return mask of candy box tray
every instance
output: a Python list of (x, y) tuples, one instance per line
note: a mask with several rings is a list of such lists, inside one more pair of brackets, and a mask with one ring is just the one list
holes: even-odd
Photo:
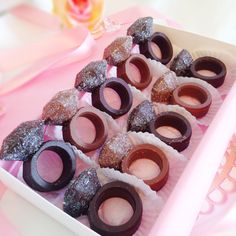
[[(234, 132), (236, 117), (236, 111), (234, 105), (236, 102), (236, 85), (232, 81), (232, 86), (224, 101), (204, 135), (202, 139), (188, 163), (185, 169), (156, 221), (151, 230), (149, 236), (159, 235), (157, 236), (189, 235), (194, 225), (204, 199), (206, 195), (226, 150), (228, 144)], [(98, 234), (80, 223), (47, 201), (2, 168), (0, 168), (0, 179), (4, 186), (8, 186), (0, 191), (0, 207), (10, 219), (14, 218), (16, 222), (21, 222), (20, 228), (23, 232), (27, 232), (28, 225), (33, 224), (38, 224), (37, 221), (40, 217), (49, 220), (44, 222), (45, 227), (39, 226), (36, 235), (46, 231), (48, 235), (54, 232), (58, 235), (96, 235)], [(170, 39), (172, 44), (180, 48), (185, 48), (191, 51), (201, 48), (226, 52), (232, 55), (236, 55), (236, 47), (232, 45), (187, 32), (155, 24), (156, 31), (164, 32)], [(27, 218), (28, 222), (20, 221), (22, 211), (26, 215), (22, 218)], [(38, 219), (29, 219), (33, 211)], [(9, 208), (14, 209), (12, 214), (6, 210)], [(55, 227), (60, 228), (60, 232), (55, 231)], [(3, 206), (3, 202), (8, 206), (8, 208)], [(10, 205), (7, 196), (11, 200)]]

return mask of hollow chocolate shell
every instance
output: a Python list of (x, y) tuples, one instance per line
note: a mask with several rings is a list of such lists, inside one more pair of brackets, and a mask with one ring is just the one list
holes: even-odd
[[(23, 178), (28, 185), (33, 189), (42, 192), (48, 192), (57, 190), (61, 189), (67, 185), (73, 177), (75, 172), (76, 164), (75, 154), (71, 146), (62, 141), (49, 141), (45, 142), (35, 154), (33, 154), (31, 158), (23, 163)], [(37, 167), (37, 163), (40, 156), (42, 152), (47, 150), (52, 151), (59, 155), (62, 161), (63, 165), (63, 170), (60, 177), (56, 181), (52, 182), (48, 182), (41, 177), (38, 171)]]
[(140, 144), (142, 145), (138, 145), (131, 150), (127, 156), (123, 159), (122, 164), (122, 172), (130, 174), (132, 174), (129, 168), (131, 164), (135, 161), (139, 159), (146, 159), (150, 160), (154, 162), (158, 165), (160, 169), (160, 173), (155, 177), (151, 179), (147, 180), (144, 180), (145, 183), (150, 186), (153, 190), (157, 191), (161, 189), (166, 183), (168, 179), (169, 173), (169, 163), (167, 158), (163, 151), (155, 146), (150, 144)]
[[(91, 229), (92, 229), (101, 235), (106, 236), (131, 236), (136, 232), (139, 227), (141, 223), (142, 213), (143, 211), (142, 202), (139, 196), (134, 187), (124, 182), (119, 181), (111, 182), (106, 184), (100, 188), (90, 203), (88, 213), (88, 218), (90, 223)], [(119, 197), (127, 200), (132, 207), (134, 212), (131, 218), (124, 224), (117, 226), (112, 226), (105, 223), (99, 218), (98, 212), (100, 205), (106, 200), (113, 197)]]
[[(117, 78), (112, 78), (105, 80), (107, 81), (94, 91), (92, 93), (92, 105), (98, 109), (107, 113), (113, 117), (113, 118), (117, 118), (127, 113), (130, 109), (132, 105), (133, 99), (132, 93), (127, 83), (121, 79)], [(105, 98), (104, 93), (105, 88), (110, 88), (114, 90), (119, 96), (121, 100), (121, 105), (120, 109), (115, 109), (110, 106), (107, 102)]]
[[(184, 150), (188, 147), (192, 133), (192, 129), (190, 124), (188, 120), (183, 116), (177, 113), (173, 112), (163, 112), (159, 114), (158, 114), (155, 120), (154, 120), (149, 123), (149, 129), (151, 133), (152, 133), (161, 140), (178, 151), (180, 152)], [(182, 136), (175, 138), (171, 138), (164, 136), (157, 132), (157, 128), (161, 127), (164, 126), (169, 126), (174, 128), (180, 132)]]
[[(147, 87), (151, 82), (151, 71), (149, 65), (149, 63), (145, 56), (144, 56), (140, 54), (133, 54), (125, 61), (119, 64), (117, 68), (117, 76), (120, 78), (124, 79), (125, 81), (138, 89), (142, 89), (141, 90)], [(132, 69), (132, 64), (136, 66), (140, 72), (141, 78), (140, 82), (139, 82), (135, 80), (135, 76)]]
[[(206, 57), (201, 57), (195, 60), (192, 64), (190, 68), (190, 71), (192, 76), (203, 80), (207, 82), (213, 86), (217, 88), (221, 86), (224, 82), (225, 78), (227, 72), (226, 67), (224, 63), (218, 59), (213, 57), (205, 56)], [(200, 74), (201, 73), (198, 72), (202, 70), (207, 70), (215, 73), (216, 74), (212, 76), (208, 76)]]
[[(172, 104), (176, 104), (183, 107), (187, 110), (193, 115), (198, 118), (200, 118), (206, 115), (209, 110), (210, 106), (212, 102), (212, 97), (209, 91), (204, 87), (196, 83), (184, 83), (180, 85), (174, 90), (174, 91), (172, 95), (171, 102)], [(182, 99), (180, 98), (184, 96), (190, 97), (196, 99), (200, 103), (195, 105), (187, 103)]]
[(193, 61), (191, 54), (185, 49), (183, 49), (172, 61), (170, 65), (170, 69), (175, 72), (177, 76), (189, 76), (190, 74), (190, 67)]
[[(96, 149), (100, 147), (105, 141), (107, 137), (108, 132), (106, 119), (105, 118), (102, 113), (92, 107), (82, 107), (72, 118), (71, 120), (63, 125), (63, 137), (64, 141), (70, 142), (73, 145), (84, 152), (88, 152)], [(96, 132), (95, 138), (93, 142), (89, 143), (84, 142), (79, 135), (79, 132), (77, 128), (77, 118), (82, 117), (86, 118), (92, 122), (95, 128)]]
[[(173, 48), (171, 43), (168, 37), (163, 33), (159, 32), (155, 32), (152, 36), (140, 44), (140, 53), (144, 55), (148, 58), (158, 61), (165, 65), (166, 64), (170, 61), (173, 55)], [(162, 56), (156, 55), (156, 54), (152, 47), (152, 44), (156, 44), (159, 48)]]

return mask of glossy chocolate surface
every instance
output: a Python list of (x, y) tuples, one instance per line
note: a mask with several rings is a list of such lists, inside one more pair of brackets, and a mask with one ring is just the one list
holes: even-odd
[[(67, 185), (73, 177), (75, 172), (76, 164), (75, 154), (71, 146), (62, 141), (49, 141), (44, 143), (36, 153), (31, 156), (31, 158), (23, 163), (23, 178), (25, 181), (32, 189), (43, 192), (48, 192), (57, 190), (61, 189)], [(40, 156), (42, 152), (47, 150), (52, 151), (59, 155), (62, 161), (63, 165), (63, 169), (60, 177), (55, 181), (51, 183), (44, 180), (39, 174), (37, 167), (37, 163)]]
[[(119, 78), (113, 78), (115, 77), (108, 79), (107, 78), (106, 82), (94, 91), (92, 93), (92, 105), (98, 109), (107, 113), (113, 117), (113, 118), (117, 118), (125, 114), (129, 111), (131, 107), (133, 102), (133, 98), (132, 93), (127, 83), (121, 79)], [(114, 90), (119, 96), (121, 101), (121, 105), (120, 109), (115, 109), (110, 106), (107, 102), (105, 98), (104, 93), (105, 88), (110, 88)]]
[[(119, 64), (117, 68), (117, 76), (120, 78), (124, 79), (125, 81), (138, 89), (142, 89), (141, 90), (147, 87), (151, 82), (152, 77), (151, 76), (151, 70), (149, 66), (149, 63), (146, 57), (140, 54), (133, 54), (125, 61)], [(141, 81), (139, 82), (138, 83), (135, 79), (135, 76), (131, 67), (131, 64), (135, 65), (138, 69), (140, 73), (141, 77)]]
[[(187, 148), (189, 144), (192, 133), (192, 129), (190, 124), (188, 120), (183, 116), (175, 112), (163, 112), (159, 114), (158, 114), (156, 119), (150, 122), (149, 127), (151, 133), (152, 133), (161, 140), (178, 151), (180, 152)], [(162, 126), (170, 126), (176, 129), (180, 132), (182, 136), (177, 138), (169, 138), (164, 136), (160, 134), (155, 130), (160, 127)]]
[(153, 161), (158, 165), (160, 169), (160, 173), (155, 178), (148, 180), (144, 180), (144, 182), (150, 186), (153, 190), (157, 191), (161, 189), (166, 183), (168, 179), (169, 173), (169, 164), (168, 160), (166, 156), (161, 149), (153, 145), (149, 144), (142, 144), (134, 147), (124, 159), (123, 158), (122, 165), (122, 172), (126, 173), (131, 174), (130, 170), (129, 169), (130, 165), (135, 161), (139, 159), (148, 159)]
[[(143, 209), (141, 200), (139, 196), (134, 187), (124, 182), (119, 181), (111, 182), (106, 184), (100, 188), (90, 203), (88, 212), (88, 216), (91, 228), (92, 229), (101, 235), (106, 236), (130, 236), (134, 234), (140, 226), (141, 222)], [(127, 200), (132, 207), (134, 212), (131, 218), (126, 223), (119, 226), (112, 226), (105, 223), (99, 218), (98, 212), (100, 205), (106, 200), (113, 197), (119, 197)]]
[[(200, 118), (206, 115), (209, 110), (210, 106), (212, 102), (212, 97), (209, 91), (204, 87), (196, 83), (183, 83), (175, 89), (172, 95), (171, 102), (172, 104), (176, 104), (183, 107), (187, 110), (194, 116), (198, 118)], [(193, 105), (186, 103), (182, 100), (181, 101), (181, 96), (187, 96), (192, 97), (196, 99), (201, 103), (197, 105)]]
[[(213, 57), (205, 56), (206, 57), (201, 57), (195, 60), (192, 64), (190, 68), (190, 71), (192, 76), (203, 80), (207, 82), (213, 86), (217, 88), (221, 86), (224, 82), (227, 71), (226, 67), (224, 63), (218, 59)], [(217, 75), (211, 76), (201, 75), (201, 74), (197, 72), (201, 70), (208, 70), (213, 72)]]
[[(71, 143), (71, 144), (76, 146), (76, 147), (84, 152), (88, 152), (96, 149), (100, 147), (105, 141), (107, 137), (108, 132), (107, 127), (107, 122), (105, 118), (101, 112), (92, 107), (87, 106), (89, 107), (84, 107), (80, 108), (78, 112), (73, 117), (70, 121), (64, 124), (63, 129), (63, 139), (66, 141)], [(94, 141), (93, 140), (90, 144), (82, 140), (79, 134), (79, 132), (77, 128), (77, 118), (82, 117), (86, 118), (92, 122), (95, 128), (96, 133)]]
[[(155, 32), (152, 36), (140, 44), (140, 53), (144, 55), (148, 58), (158, 61), (165, 65), (166, 64), (170, 61), (173, 55), (173, 48), (171, 43), (168, 37), (163, 33), (159, 32)], [(160, 50), (162, 55), (161, 58), (155, 54), (155, 53), (153, 50), (151, 44), (154, 43), (160, 48)]]

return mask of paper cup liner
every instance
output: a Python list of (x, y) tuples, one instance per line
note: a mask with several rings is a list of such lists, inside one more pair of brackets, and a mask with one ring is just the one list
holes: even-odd
[(197, 119), (198, 123), (202, 125), (209, 126), (213, 119), (223, 102), (223, 101), (220, 94), (219, 93), (216, 88), (215, 88), (208, 83), (202, 80), (196, 78), (190, 77), (178, 77), (177, 76), (179, 85), (185, 83), (193, 82), (198, 84), (206, 88), (210, 93), (212, 97), (212, 103), (207, 114), (204, 117), (200, 118)]
[(215, 57), (216, 58), (222, 61), (225, 65), (227, 69), (227, 73), (223, 85), (218, 88), (217, 89), (222, 96), (227, 95), (231, 89), (232, 88), (232, 84), (235, 82), (236, 78), (236, 66), (235, 68), (236, 61), (236, 57), (227, 52), (222, 49), (220, 51), (216, 49), (217, 50), (212, 50), (206, 49), (202, 48), (204, 49), (200, 49), (190, 52), (194, 60), (200, 57), (207, 56)]
[(183, 116), (188, 120), (191, 125), (192, 131), (192, 136), (191, 136), (189, 145), (185, 150), (181, 152), (189, 160), (197, 147), (203, 136), (203, 133), (200, 127), (198, 126), (196, 118), (193, 116), (186, 110), (184, 108), (177, 105), (168, 105), (160, 103), (153, 103), (154, 105), (154, 109), (157, 115), (158, 114), (164, 112), (175, 112)]
[(167, 182), (164, 187), (160, 190), (158, 191), (158, 195), (159, 195), (163, 198), (164, 202), (165, 202), (170, 195), (177, 182), (183, 171), (187, 163), (187, 158), (182, 154), (178, 152), (174, 149), (163, 142), (152, 134), (139, 132), (138, 133), (134, 132), (128, 132), (128, 135), (133, 145), (147, 144), (151, 144), (155, 146), (160, 148), (165, 154), (169, 162), (170, 169), (169, 172), (169, 177)]

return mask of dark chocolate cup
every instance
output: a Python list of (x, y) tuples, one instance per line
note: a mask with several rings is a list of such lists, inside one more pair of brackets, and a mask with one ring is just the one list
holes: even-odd
[[(90, 203), (88, 213), (88, 218), (90, 223), (91, 229), (104, 236), (130, 236), (134, 234), (140, 226), (141, 222), (143, 209), (142, 202), (139, 196), (134, 187), (124, 182), (119, 181), (109, 182), (111, 183), (106, 184), (100, 188)], [(113, 197), (119, 197), (127, 200), (132, 207), (134, 212), (132, 217), (126, 223), (119, 226), (112, 226), (105, 223), (99, 218), (98, 212), (100, 205), (106, 200)]]
[[(75, 173), (76, 165), (76, 161), (75, 154), (71, 146), (62, 141), (46, 141), (35, 154), (33, 154), (31, 158), (23, 163), (23, 178), (28, 185), (33, 189), (42, 192), (48, 192), (57, 190), (61, 189), (66, 186), (70, 182), (73, 177)], [(62, 161), (63, 165), (63, 170), (61, 175), (56, 181), (52, 182), (48, 182), (42, 178), (39, 174), (37, 167), (37, 163), (41, 153), (47, 150), (53, 151), (58, 154)]]
[[(212, 97), (209, 91), (204, 87), (196, 83), (184, 83), (180, 85), (173, 91), (173, 93), (171, 99), (171, 103), (174, 104), (178, 105), (185, 108), (188, 111), (194, 116), (197, 118), (200, 118), (206, 115), (208, 112), (212, 102)], [(190, 96), (195, 98), (201, 102), (201, 104), (197, 105), (191, 105), (186, 103), (179, 98), (182, 96)]]
[(158, 165), (160, 169), (160, 173), (155, 178), (148, 180), (144, 180), (145, 183), (150, 186), (153, 190), (157, 191), (161, 189), (166, 183), (168, 179), (169, 173), (169, 163), (167, 158), (163, 151), (155, 146), (150, 144), (142, 144), (134, 147), (129, 153), (122, 161), (122, 172), (130, 174), (132, 174), (129, 169), (130, 165), (135, 161), (139, 159), (148, 159), (153, 161)]
[[(158, 61), (163, 64), (166, 65), (171, 59), (173, 55), (173, 48), (171, 42), (167, 36), (163, 33), (159, 32), (155, 32), (151, 37), (140, 44), (140, 53), (144, 55), (148, 58)], [(151, 46), (151, 43), (154, 43), (159, 47), (162, 54), (162, 56), (161, 58), (157, 57), (153, 50)]]
[[(129, 111), (131, 107), (133, 102), (133, 98), (132, 93), (127, 83), (123, 80), (119, 78), (111, 78), (106, 80), (106, 82), (92, 92), (92, 105), (98, 109), (105, 112), (110, 115), (114, 118), (117, 118), (125, 114)], [(115, 109), (110, 106), (107, 102), (104, 96), (104, 89), (106, 88), (110, 88), (117, 92), (121, 100), (121, 105), (120, 109)]]
[[(87, 152), (95, 150), (98, 148), (103, 145), (106, 140), (108, 133), (107, 122), (102, 113), (99, 111), (93, 108), (88, 106), (89, 107), (83, 107), (79, 109), (77, 113), (73, 116), (71, 120), (63, 125), (63, 139), (68, 142), (75, 146), (84, 152)], [(77, 128), (77, 118), (80, 117), (84, 117), (91, 121), (92, 122), (94, 126), (96, 131), (96, 135), (94, 141), (90, 143), (87, 143), (82, 140), (79, 136), (79, 134)]]
[[(193, 61), (193, 62), (190, 68), (190, 72), (192, 76), (203, 80), (210, 84), (216, 88), (220, 87), (224, 82), (227, 71), (226, 67), (224, 63), (218, 59), (213, 57), (205, 56), (206, 57), (201, 57)], [(199, 70), (208, 70), (213, 72), (217, 74), (214, 76), (205, 76), (198, 73)]]
[[(175, 112), (163, 112), (159, 114), (158, 114), (155, 120), (152, 120), (149, 124), (149, 131), (152, 133), (162, 141), (164, 142), (175, 149), (180, 152), (184, 150), (188, 147), (192, 133), (192, 129), (190, 124), (188, 120), (183, 116)], [(170, 138), (163, 136), (156, 131), (157, 128), (162, 126), (170, 126), (177, 129), (181, 134), (181, 137), (177, 138)]]
[[(121, 63), (117, 66), (117, 75), (118, 77), (123, 79), (129, 84), (130, 84), (140, 90), (145, 89), (151, 82), (152, 77), (151, 76), (151, 70), (149, 66), (149, 63), (146, 57), (140, 54), (133, 54), (125, 61)], [(130, 65), (131, 64), (132, 64), (136, 66), (139, 70), (141, 75), (141, 81), (139, 82), (136, 81), (132, 73), (132, 71)]]

